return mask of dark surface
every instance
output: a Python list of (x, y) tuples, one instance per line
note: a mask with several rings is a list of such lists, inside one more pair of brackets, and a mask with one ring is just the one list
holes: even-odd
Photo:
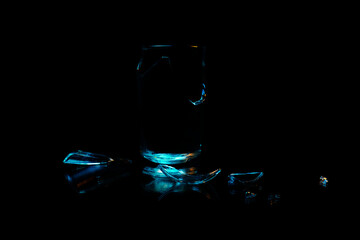
[[(61, 201), (72, 208), (76, 206), (90, 208), (104, 205), (109, 206), (132, 207), (168, 204), (170, 208), (179, 206), (192, 205), (192, 201), (199, 202), (210, 202), (227, 211), (236, 212), (245, 209), (286, 209), (315, 208), (326, 209), (336, 203), (338, 195), (337, 176), (333, 170), (344, 151), (338, 124), (342, 119), (341, 110), (337, 105), (337, 79), (340, 69), (334, 68), (332, 60), (321, 54), (319, 61), (309, 57), (315, 49), (300, 50), (290, 48), (289, 44), (280, 44), (275, 41), (269, 46), (260, 46), (256, 43), (239, 50), (230, 45), (222, 46), (209, 43), (209, 62), (208, 102), (206, 117), (206, 145), (201, 164), (210, 168), (223, 168), (222, 174), (206, 186), (203, 195), (190, 189), (182, 193), (172, 193), (158, 201), (159, 194), (146, 192), (143, 187), (150, 181), (142, 176), (141, 171), (146, 161), (140, 158), (138, 151), (138, 130), (137, 125), (140, 118), (136, 110), (136, 95), (135, 72), (139, 44), (122, 46), (116, 52), (104, 51), (97, 52), (97, 47), (91, 51), (83, 45), (65, 50), (70, 55), (76, 54), (79, 59), (62, 57), (64, 65), (56, 69), (61, 84), (57, 91), (58, 95), (50, 116), (60, 124), (48, 134), (56, 135), (57, 141), (50, 155), (56, 172), (55, 185), (51, 187)], [(114, 156), (133, 159), (134, 165), (129, 176), (85, 194), (78, 194), (69, 186), (64, 177), (64, 168), (62, 161), (68, 153), (77, 149)], [(226, 178), (229, 173), (248, 170), (265, 172), (263, 191), (253, 203), (245, 204), (242, 196), (232, 196), (229, 191)], [(280, 194), (281, 198), (276, 206), (269, 206), (268, 194)], [(329, 177), (329, 185), (326, 189), (319, 186), (319, 176)], [(312, 65), (312, 69), (305, 66)]]
[[(263, 22), (246, 25), (236, 32), (234, 24), (224, 28), (213, 29), (211, 24), (184, 40), (199, 42), (208, 45), (208, 98), (205, 127), (206, 131), (205, 151), (201, 160), (201, 166), (208, 169), (223, 168), (222, 173), (212, 181), (197, 188), (186, 186), (163, 195), (145, 188), (153, 180), (143, 175), (142, 168), (150, 163), (140, 158), (138, 148), (138, 123), (141, 117), (136, 110), (137, 95), (135, 71), (142, 43), (152, 42), (158, 43), (164, 39), (145, 21), (141, 21), (134, 33), (127, 29), (120, 33), (109, 26), (86, 24), (79, 26), (70, 22), (56, 22), (43, 44), (38, 67), (42, 82), (32, 82), (32, 87), (42, 87), (43, 91), (33, 95), (33, 101), (26, 103), (30, 116), (41, 116), (29, 119), (26, 141), (39, 157), (42, 170), (26, 182), (34, 199), (41, 196), (37, 203), (47, 208), (45, 220), (62, 219), (62, 224), (52, 224), (57, 233), (68, 234), (70, 227), (87, 233), (103, 229), (120, 234), (127, 229), (135, 235), (144, 232), (157, 236), (165, 228), (186, 235), (187, 230), (198, 230), (199, 235), (220, 232), (225, 237), (235, 233), (248, 236), (260, 234), (286, 237), (283, 231), (286, 226), (298, 233), (307, 235), (297, 227), (302, 226), (308, 233), (312, 229), (320, 229), (335, 221), (331, 217), (342, 210), (344, 172), (339, 170), (341, 166), (350, 165), (347, 155), (350, 147), (347, 135), (351, 125), (351, 113), (349, 105), (352, 96), (344, 78), (347, 66), (345, 62), (343, 45), (339, 44), (344, 35), (324, 25), (320, 28), (313, 24), (295, 25), (283, 20), (281, 25)], [(70, 170), (61, 163), (69, 152), (80, 150), (133, 159), (133, 164), (124, 176), (80, 195), (68, 182), (66, 176)], [(254, 200), (246, 203), (243, 193), (234, 193), (227, 184), (227, 174), (238, 171), (263, 171), (262, 188)], [(182, 42), (184, 35), (178, 33), (173, 37), (165, 36), (166, 41)], [(330, 179), (327, 188), (319, 186), (320, 175)], [(280, 201), (270, 204), (269, 195), (280, 194)], [(29, 209), (39, 209), (30, 203)], [(201, 228), (198, 224), (206, 224), (206, 229)], [(271, 226), (263, 231), (262, 226)], [(30, 136), (37, 136), (36, 141)]]

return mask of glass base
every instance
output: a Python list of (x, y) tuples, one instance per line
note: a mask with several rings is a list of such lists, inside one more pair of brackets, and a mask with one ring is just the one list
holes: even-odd
[(195, 150), (197, 151), (186, 153), (160, 153), (149, 150), (145, 150), (141, 152), (142, 156), (147, 159), (153, 162), (160, 164), (168, 164), (168, 165), (185, 163), (199, 156), (201, 152), (201, 149)]

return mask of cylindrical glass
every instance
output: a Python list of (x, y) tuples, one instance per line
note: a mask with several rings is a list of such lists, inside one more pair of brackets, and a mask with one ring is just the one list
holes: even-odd
[(199, 156), (202, 150), (203, 138), (203, 122), (204, 106), (206, 102), (206, 80), (205, 47), (198, 45), (175, 44), (173, 45), (148, 45), (142, 47), (142, 53), (137, 68), (138, 93), (140, 113), (140, 123), (141, 127), (140, 134), (141, 155), (150, 161), (162, 164), (177, 164), (184, 163)]

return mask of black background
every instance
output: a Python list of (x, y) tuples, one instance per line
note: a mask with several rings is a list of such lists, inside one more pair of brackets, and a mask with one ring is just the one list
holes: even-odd
[[(296, 12), (293, 8), (284, 12), (259, 12), (254, 7), (249, 14), (242, 7), (240, 12), (198, 8), (191, 11), (191, 17), (182, 9), (142, 8), (119, 8), (121, 12), (110, 12), (79, 7), (48, 11), (33, 23), (22, 22), (26, 29), (21, 35), (29, 39), (23, 47), (25, 74), (32, 80), (24, 83), (23, 117), (27, 119), (24, 127), (26, 135), (22, 140), (36, 157), (35, 165), (40, 166), (41, 171), (26, 182), (33, 198), (42, 197), (37, 201), (47, 206), (49, 217), (66, 217), (60, 232), (67, 232), (66, 224), (73, 227), (106, 226), (112, 216), (116, 219), (109, 228), (120, 225), (137, 227), (156, 226), (155, 219), (160, 218), (162, 223), (175, 229), (181, 224), (177, 214), (189, 224), (176, 231), (183, 232), (200, 221), (212, 225), (216, 231), (225, 220), (229, 227), (224, 234), (234, 231), (237, 224), (228, 218), (235, 217), (240, 222), (264, 222), (273, 226), (272, 217), (279, 219), (306, 213), (319, 216), (338, 205), (341, 176), (335, 171), (348, 163), (348, 131), (351, 120), (349, 105), (352, 95), (345, 77), (348, 73), (349, 32), (335, 15), (331, 17), (313, 12)], [(207, 201), (192, 193), (172, 196), (165, 203), (143, 193), (138, 169), (147, 163), (138, 156), (138, 124), (141, 118), (137, 111), (136, 67), (142, 44), (153, 43), (185, 43), (206, 44), (208, 55), (208, 99), (206, 117), (206, 145), (203, 162), (211, 168), (222, 167), (224, 174), (212, 184), (217, 196), (215, 200)], [(86, 195), (78, 195), (68, 185), (64, 177), (65, 170), (62, 161), (68, 153), (78, 149), (133, 159), (137, 168), (135, 175), (123, 182), (119, 182)], [(281, 194), (281, 204), (273, 208), (262, 202), (249, 207), (230, 197), (226, 189), (226, 174), (237, 170), (264, 170), (267, 191)], [(318, 181), (321, 175), (329, 178), (329, 188), (319, 188)], [(259, 212), (270, 212), (269, 218), (259, 220)], [(312, 227), (320, 223), (313, 219)]]

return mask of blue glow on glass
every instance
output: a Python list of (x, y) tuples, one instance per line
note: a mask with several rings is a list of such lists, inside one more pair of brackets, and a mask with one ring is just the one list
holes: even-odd
[(107, 164), (114, 161), (113, 159), (105, 155), (94, 153), (81, 151), (81, 150), (76, 151), (78, 152), (73, 152), (68, 154), (63, 161), (63, 163), (67, 164), (82, 165), (92, 165)]
[(150, 47), (171, 47), (174, 45), (150, 45)]
[(228, 183), (229, 184), (244, 183), (242, 184), (252, 183), (257, 181), (262, 177), (264, 173), (262, 172), (246, 172), (244, 173), (232, 173), (228, 175), (229, 180)]
[(206, 98), (206, 86), (204, 82), (202, 85), (203, 86), (202, 90), (201, 97), (199, 100), (195, 101), (188, 100), (192, 103), (192, 104), (196, 106), (205, 102)]
[(196, 185), (201, 184), (203, 184), (211, 180), (217, 176), (221, 171), (221, 169), (220, 168), (208, 173), (198, 174), (199, 173), (193, 174), (189, 174), (180, 169), (177, 169), (171, 166), (165, 165), (160, 165), (160, 168), (163, 173), (170, 178), (178, 182), (183, 183)]
[(320, 178), (320, 185), (323, 187), (327, 187), (328, 181), (328, 179), (326, 177), (322, 176)]
[(139, 71), (141, 67), (143, 60), (144, 59), (140, 59), (140, 60), (137, 66), (137, 71)]
[(187, 161), (196, 157), (201, 153), (201, 149), (197, 150), (198, 151), (187, 153), (158, 153), (148, 150), (142, 152), (143, 157), (157, 163), (168, 164), (173, 164), (182, 163)]
[(147, 166), (145, 167), (144, 168), (142, 172), (144, 174), (149, 175), (154, 178), (168, 178), (161, 170), (158, 165), (158, 167), (151, 167)]

